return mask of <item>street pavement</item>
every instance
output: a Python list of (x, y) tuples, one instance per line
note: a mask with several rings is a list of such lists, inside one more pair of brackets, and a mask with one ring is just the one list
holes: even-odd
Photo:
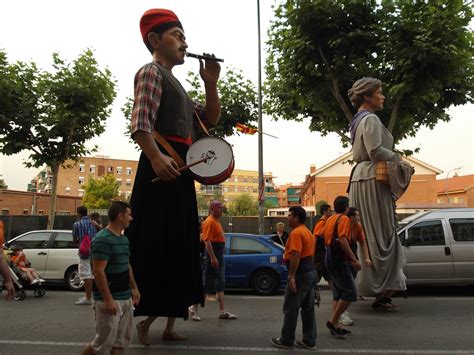
[[(317, 352), (321, 354), (474, 354), (474, 300), (472, 288), (453, 288), (429, 291), (422, 289), (406, 298), (396, 298), (394, 302), (402, 306), (399, 313), (383, 313), (370, 309), (371, 300), (360, 301), (350, 307), (350, 315), (355, 321), (355, 325), (350, 328), (354, 334), (344, 340), (332, 338), (324, 325), (330, 315), (331, 299), (329, 290), (322, 291), (322, 304), (316, 310), (318, 331)], [(282, 294), (266, 297), (254, 296), (246, 292), (234, 292), (226, 297), (226, 305), (229, 311), (238, 315), (238, 320), (217, 320), (217, 303), (213, 301), (207, 303), (205, 308), (200, 310), (201, 322), (177, 320), (176, 329), (179, 333), (188, 336), (189, 340), (183, 342), (165, 343), (160, 338), (166, 319), (158, 319), (152, 327), (151, 334), (152, 346), (146, 349), (137, 342), (135, 328), (133, 344), (126, 354), (257, 354), (261, 353), (276, 354), (309, 351), (301, 349), (289, 351), (274, 349), (269, 342), (271, 338), (279, 335), (282, 322)], [(46, 354), (50, 355), (79, 354), (81, 350), (94, 336), (93, 312), (91, 306), (77, 306), (73, 304), (81, 294), (54, 289), (49, 289), (43, 298), (34, 298), (31, 291), (27, 291), (27, 298), (23, 301), (6, 302), (0, 298), (0, 355)], [(300, 324), (297, 330), (297, 338), (302, 337)]]

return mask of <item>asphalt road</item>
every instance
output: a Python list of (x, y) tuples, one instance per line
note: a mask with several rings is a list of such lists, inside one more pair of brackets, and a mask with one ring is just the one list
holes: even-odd
[[(474, 300), (472, 288), (455, 288), (433, 289), (421, 288), (410, 293), (408, 298), (397, 298), (396, 302), (403, 309), (397, 313), (381, 313), (370, 309), (371, 300), (361, 301), (351, 306), (350, 314), (356, 323), (350, 328), (354, 334), (345, 340), (332, 338), (324, 325), (330, 314), (330, 291), (322, 291), (323, 302), (316, 312), (318, 329), (317, 352), (323, 354), (345, 353), (350, 354), (474, 354)], [(246, 292), (234, 292), (226, 297), (227, 309), (239, 316), (238, 320), (217, 320), (217, 302), (208, 302), (205, 308), (200, 310), (201, 322), (177, 320), (176, 331), (189, 337), (188, 341), (177, 343), (164, 343), (160, 338), (166, 320), (158, 319), (152, 327), (151, 335), (153, 345), (147, 349), (138, 344), (135, 333), (132, 347), (125, 352), (129, 354), (233, 354), (282, 353), (291, 351), (273, 349), (270, 344), (271, 337), (278, 336), (282, 321), (282, 294), (269, 297), (254, 296)], [(75, 306), (74, 302), (81, 294), (54, 289), (49, 289), (43, 298), (34, 298), (30, 290), (25, 301), (5, 302), (0, 298), (0, 355), (39, 354), (79, 354), (85, 343), (93, 339), (94, 333), (93, 311), (90, 306)], [(293, 352), (308, 352), (296, 348)], [(297, 331), (297, 337), (301, 336), (300, 326)]]

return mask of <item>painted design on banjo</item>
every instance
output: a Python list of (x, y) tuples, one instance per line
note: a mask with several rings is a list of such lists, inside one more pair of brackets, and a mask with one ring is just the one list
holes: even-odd
[(206, 185), (213, 185), (218, 184), (226, 180), (232, 173), (235, 165), (232, 147), (223, 139), (216, 137), (205, 137), (198, 140), (190, 146), (186, 156), (186, 164), (190, 165), (201, 160), (205, 159), (203, 162), (189, 167), (189, 170), (196, 181)]

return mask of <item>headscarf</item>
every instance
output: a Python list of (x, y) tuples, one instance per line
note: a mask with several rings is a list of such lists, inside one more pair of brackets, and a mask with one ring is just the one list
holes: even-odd
[(165, 9), (151, 9), (146, 11), (143, 15), (140, 20), (140, 29), (143, 41), (147, 43), (147, 38), (149, 33), (153, 31), (162, 31), (167, 30), (174, 27), (178, 27), (183, 29), (182, 25), (177, 16), (173, 11)]

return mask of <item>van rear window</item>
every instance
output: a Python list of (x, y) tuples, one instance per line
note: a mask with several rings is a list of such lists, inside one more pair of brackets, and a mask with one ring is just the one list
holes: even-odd
[(449, 221), (453, 234), (454, 240), (462, 242), (465, 241), (474, 241), (474, 218), (457, 218), (455, 219), (450, 219)]

